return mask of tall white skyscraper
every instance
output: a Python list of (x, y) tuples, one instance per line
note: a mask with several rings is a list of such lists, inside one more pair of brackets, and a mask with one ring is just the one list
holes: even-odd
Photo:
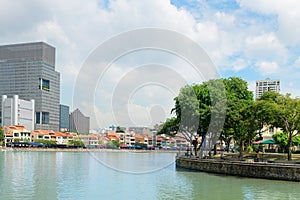
[(279, 94), (280, 90), (280, 80), (272, 80), (268, 78), (269, 79), (264, 80), (260, 80), (256, 81), (256, 99), (259, 99), (262, 95), (264, 92), (271, 91), (278, 92)]

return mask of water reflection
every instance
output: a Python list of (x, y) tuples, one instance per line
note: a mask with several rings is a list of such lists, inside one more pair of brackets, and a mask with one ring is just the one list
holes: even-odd
[[(164, 165), (174, 159), (175, 154), (161, 153), (119, 153), (97, 152), (93, 156), (86, 152), (0, 152), (0, 199), (69, 199), (141, 199), (145, 200), (150, 199), (222, 199), (298, 199), (300, 193), (299, 189), (300, 184), (295, 182), (277, 181), (243, 178), (202, 173), (193, 171), (179, 170), (175, 168), (175, 164), (169, 165)], [(149, 171), (146, 173), (124, 173), (124, 171), (135, 172), (135, 171), (142, 172)], [(107, 164), (115, 166), (116, 169), (108, 167)], [(148, 170), (160, 168), (151, 172)], [(100, 158), (102, 162), (98, 162)], [(103, 165), (104, 160), (106, 165)]]
[(90, 155), (100, 164), (106, 167), (121, 173), (142, 174), (155, 172), (174, 164), (175, 160), (175, 153), (149, 153), (127, 152), (122, 153), (118, 152), (90, 152)]

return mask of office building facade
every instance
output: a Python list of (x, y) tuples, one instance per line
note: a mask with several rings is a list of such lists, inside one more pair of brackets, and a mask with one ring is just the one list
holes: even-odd
[(259, 99), (262, 95), (265, 92), (269, 91), (273, 91), (279, 93), (280, 91), (280, 80), (276, 80), (266, 79), (267, 80), (262, 80), (256, 81), (256, 99)]
[[(59, 129), (60, 81), (60, 76), (59, 72), (55, 71), (55, 48), (43, 42), (38, 42), (34, 43), (30, 43), (6, 45), (0, 46), (0, 95), (6, 95), (10, 97), (17, 94), (20, 98), (28, 101), (34, 98), (35, 102), (35, 129), (41, 129), (58, 131)], [(1, 105), (0, 109), (2, 109)]]
[(18, 95), (14, 95), (13, 98), (9, 98), (5, 95), (3, 95), (2, 98), (2, 124), (1, 122), (2, 127), (7, 126), (22, 125), (24, 126), (30, 131), (34, 130), (35, 114), (35, 102), (34, 100), (28, 101), (20, 99), (19, 99)]
[(70, 131), (74, 131), (80, 133), (89, 133), (90, 125), (90, 118), (83, 115), (81, 111), (78, 109), (77, 109), (71, 113), (70, 114)]
[(60, 121), (59, 125), (60, 131), (69, 131), (69, 106), (64, 105), (60, 105)]

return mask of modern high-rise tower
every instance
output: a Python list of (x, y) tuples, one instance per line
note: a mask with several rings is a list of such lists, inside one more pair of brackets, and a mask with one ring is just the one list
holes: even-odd
[(266, 79), (267, 80), (262, 80), (256, 81), (256, 99), (259, 99), (262, 95), (265, 92), (269, 91), (273, 91), (279, 93), (280, 91), (280, 80), (276, 80)]
[(0, 95), (6, 95), (10, 97), (17, 94), (21, 99), (28, 100), (35, 100), (35, 129), (42, 129), (58, 131), (59, 129), (59, 116), (60, 94), (60, 76), (59, 72), (55, 71), (55, 48), (43, 42), (38, 42), (34, 43), (29, 43), (6, 45), (0, 46)]
[(59, 125), (60, 131), (69, 131), (69, 106), (65, 105), (60, 105), (60, 123)]
[(81, 133), (89, 133), (90, 125), (90, 118), (85, 116), (84, 115), (78, 108), (71, 113), (70, 114), (70, 127), (69, 125), (70, 131), (75, 131)]

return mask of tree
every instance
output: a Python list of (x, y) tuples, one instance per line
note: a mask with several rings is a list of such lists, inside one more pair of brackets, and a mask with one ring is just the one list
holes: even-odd
[[(179, 94), (175, 99), (175, 106), (172, 110), (176, 115), (176, 117), (167, 120), (162, 126), (162, 132), (168, 132), (176, 130), (175, 133), (179, 132), (183, 134), (189, 142), (193, 144), (195, 151), (202, 147), (203, 142), (208, 138), (211, 140), (207, 143), (214, 145), (216, 150), (216, 141), (220, 139), (224, 140), (228, 148), (232, 138), (236, 139), (239, 143), (241, 147), (240, 156), (242, 156), (244, 148), (244, 143), (253, 139), (262, 126), (259, 116), (255, 114), (256, 108), (254, 101), (252, 92), (248, 90), (248, 86), (247, 82), (237, 77), (231, 77), (227, 79), (220, 79), (210, 80), (199, 85), (186, 86), (181, 89)], [(199, 145), (196, 139), (200, 136), (202, 139)], [(212, 137), (208, 137), (208, 132), (209, 134)]]
[(3, 129), (4, 128), (0, 127), (0, 146), (4, 145), (4, 138), (5, 140)]
[[(288, 138), (286, 133), (280, 132), (281, 133), (277, 133), (272, 136), (272, 137), (279, 145), (282, 150), (287, 151), (288, 147), (287, 149), (288, 143)], [(296, 146), (300, 145), (300, 136), (296, 136), (292, 138), (292, 146)]]
[(35, 139), (34, 142), (40, 143), (44, 145), (49, 147), (54, 146), (56, 145), (56, 141), (54, 140), (49, 140), (39, 139)]
[(281, 128), (287, 136), (287, 142), (286, 146), (288, 155), (288, 160), (292, 160), (292, 155), (291, 148), (293, 144), (293, 138), (299, 135), (300, 127), (300, 98), (292, 98), (290, 94), (283, 95), (273, 92), (268, 92), (263, 94), (260, 100), (265, 104), (265, 109), (271, 117), (268, 120), (271, 125), (275, 127)]
[(120, 147), (120, 142), (117, 140), (112, 140), (107, 143), (107, 148), (111, 148), (115, 149)]
[(250, 140), (256, 135), (255, 132), (259, 129), (255, 120), (253, 109), (254, 107), (254, 101), (252, 92), (248, 90), (248, 86), (247, 82), (237, 77), (231, 77), (224, 80), (225, 89), (226, 93), (227, 104), (226, 111), (226, 116), (224, 126), (222, 130), (222, 133), (220, 138), (224, 140), (228, 150), (229, 148), (229, 143), (233, 137), (239, 144), (240, 148), (240, 157), (244, 156), (243, 155), (244, 149), (244, 144), (246, 140)]
[(103, 140), (99, 140), (98, 143), (98, 144), (103, 145), (104, 143), (104, 141)]
[(125, 131), (126, 131), (124, 127), (117, 126), (116, 129), (117, 134), (118, 132), (121, 133), (125, 133)]
[(85, 146), (83, 141), (76, 139), (78, 140), (72, 140), (68, 141), (68, 146), (69, 146), (72, 145), (70, 146), (80, 147), (84, 147)]
[[(181, 88), (180, 92), (178, 96), (174, 98), (175, 104), (174, 108), (172, 109), (171, 113), (175, 113), (176, 117), (168, 119), (160, 128), (157, 134), (163, 134), (161, 133), (176, 135), (174, 134), (181, 133), (185, 137), (188, 142), (194, 146), (195, 155), (198, 155), (198, 152), (206, 138), (206, 134), (209, 132), (213, 133), (212, 135), (219, 132), (223, 124), (222, 117), (224, 118), (225, 114), (226, 101), (225, 100), (224, 89), (222, 79), (218, 79), (216, 80), (211, 80), (198, 85), (184, 86), (186, 87)], [(201, 137), (201, 141), (199, 145), (198, 141), (198, 137)], [(216, 137), (212, 137), (211, 139)]]

